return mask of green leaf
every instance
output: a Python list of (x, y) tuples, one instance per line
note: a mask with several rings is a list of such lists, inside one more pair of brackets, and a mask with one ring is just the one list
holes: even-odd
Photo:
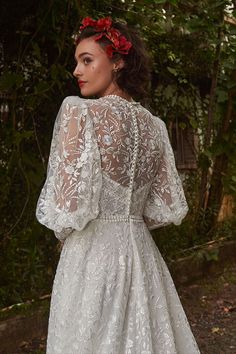
[(22, 84), (24, 79), (23, 74), (16, 73), (12, 72), (5, 72), (0, 78), (0, 89), (3, 90), (9, 90), (15, 88), (19, 88)]
[(33, 49), (35, 54), (37, 58), (41, 60), (41, 51), (39, 46), (37, 42), (36, 44), (34, 41), (33, 45)]
[(187, 125), (185, 124), (187, 123), (181, 122), (177, 125), (182, 129), (185, 129)]
[[(166, 0), (154, 0), (154, 3), (157, 4), (162, 4), (166, 3)], [(151, 0), (147, 2), (153, 3), (153, 0), (151, 1)]]
[(167, 69), (172, 75), (177, 76), (178, 74), (175, 68), (169, 67), (167, 67)]
[(23, 140), (27, 140), (33, 137), (34, 136), (34, 132), (32, 131), (24, 131), (20, 132), (16, 131), (14, 136), (14, 140), (17, 145), (19, 145)]
[(38, 103), (37, 96), (33, 95), (28, 95), (27, 97), (26, 95), (25, 102), (29, 110), (33, 110), (37, 107)]
[(58, 78), (58, 66), (55, 64), (54, 63), (51, 67), (50, 73), (53, 80), (57, 80)]
[(222, 90), (219, 90), (217, 91), (218, 103), (222, 103), (227, 101), (228, 99), (228, 94), (227, 92)]
[(191, 117), (189, 117), (189, 121), (191, 125), (194, 129), (197, 129), (198, 128), (198, 124), (197, 120)]
[(213, 250), (205, 251), (205, 257), (207, 261), (218, 261), (219, 255), (219, 249), (215, 249)]
[(214, 9), (218, 7), (221, 7), (223, 4), (225, 8), (225, 6), (227, 1), (223, 0), (217, 0), (219, 1), (215, 0), (210, 6), (210, 8)]
[(228, 89), (232, 89), (232, 88), (236, 87), (236, 82), (232, 80), (231, 82), (227, 82), (227, 87)]
[(49, 86), (47, 82), (45, 81), (39, 81), (41, 82), (37, 82), (39, 83), (35, 86), (34, 91), (36, 94), (40, 94), (49, 89)]
[(167, 99), (171, 99), (175, 92), (175, 87), (172, 85), (167, 85), (165, 89), (164, 88), (163, 93)]
[(209, 168), (211, 164), (210, 160), (212, 156), (212, 154), (208, 151), (204, 151), (206, 152), (201, 153), (198, 158), (198, 164), (200, 168), (204, 169)]

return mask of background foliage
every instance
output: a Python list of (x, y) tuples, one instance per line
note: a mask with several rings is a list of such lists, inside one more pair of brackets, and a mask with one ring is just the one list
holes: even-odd
[[(0, 297), (2, 306), (17, 302), (49, 292), (58, 256), (56, 240), (51, 232), (37, 223), (35, 216), (36, 202), (45, 177), (51, 137), (55, 116), (64, 97), (78, 94), (78, 89), (71, 75), (75, 64), (72, 34), (76, 32), (83, 17), (90, 16), (96, 18), (109, 15), (126, 21), (139, 30), (147, 44), (152, 57), (153, 69), (149, 105), (154, 112), (167, 122), (182, 116), (186, 116), (200, 138), (198, 170), (188, 175), (185, 185), (190, 209), (189, 215), (179, 228), (170, 226), (153, 234), (163, 252), (170, 257), (184, 249), (221, 236), (234, 237), (235, 224), (233, 220), (218, 226), (216, 221), (223, 195), (227, 193), (236, 196), (236, 122), (235, 118), (236, 64), (236, 40), (235, 1), (219, 0), (173, 0), (169, 1), (157, 0), (129, 0), (95, 1), (58, 0), (40, 1), (23, 0), (19, 1), (3, 1), (0, 6), (0, 63), (1, 71), (0, 84), (1, 124), (0, 175), (1, 251), (1, 284)], [(9, 13), (11, 13), (11, 26), (9, 26)]]

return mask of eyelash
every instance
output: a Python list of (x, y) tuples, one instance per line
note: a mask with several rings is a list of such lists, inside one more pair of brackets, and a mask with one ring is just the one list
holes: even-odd
[(84, 64), (87, 65), (92, 61), (90, 58), (86, 58), (86, 56), (83, 60)]

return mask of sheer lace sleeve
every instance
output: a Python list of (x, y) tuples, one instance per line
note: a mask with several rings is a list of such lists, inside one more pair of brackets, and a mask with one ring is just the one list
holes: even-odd
[(153, 229), (173, 223), (177, 225), (181, 224), (182, 220), (185, 216), (187, 214), (188, 208), (180, 178), (176, 169), (174, 155), (169, 139), (167, 130), (164, 122), (160, 120), (162, 136), (162, 152), (156, 176), (153, 182), (145, 205), (144, 214), (144, 218), (149, 229)]
[(56, 119), (53, 134), (48, 165), (46, 182), (43, 187), (37, 204), (36, 215), (38, 221), (50, 229), (54, 230), (56, 236), (61, 240), (65, 239), (73, 230), (82, 230), (90, 220), (95, 219), (99, 212), (99, 199), (102, 182), (100, 155), (93, 126), (93, 121), (89, 114), (88, 109), (84, 100), (77, 97), (67, 97), (63, 102)]

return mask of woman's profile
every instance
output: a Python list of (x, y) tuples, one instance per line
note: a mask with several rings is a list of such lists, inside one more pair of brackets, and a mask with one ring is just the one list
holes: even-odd
[(107, 18), (96, 20), (85, 17), (76, 40), (76, 67), (74, 71), (83, 98), (72, 96), (64, 99), (55, 122), (48, 165), (47, 177), (39, 198), (36, 213), (39, 222), (53, 230), (57, 238), (63, 242), (63, 246), (53, 285), (47, 343), (47, 354), (198, 354), (199, 350), (194, 338), (167, 267), (152, 238), (149, 230), (173, 223), (180, 224), (188, 209), (181, 182), (175, 167), (175, 162), (165, 123), (153, 115), (133, 98), (145, 96), (149, 75), (148, 57), (141, 39), (137, 33), (125, 25)]

